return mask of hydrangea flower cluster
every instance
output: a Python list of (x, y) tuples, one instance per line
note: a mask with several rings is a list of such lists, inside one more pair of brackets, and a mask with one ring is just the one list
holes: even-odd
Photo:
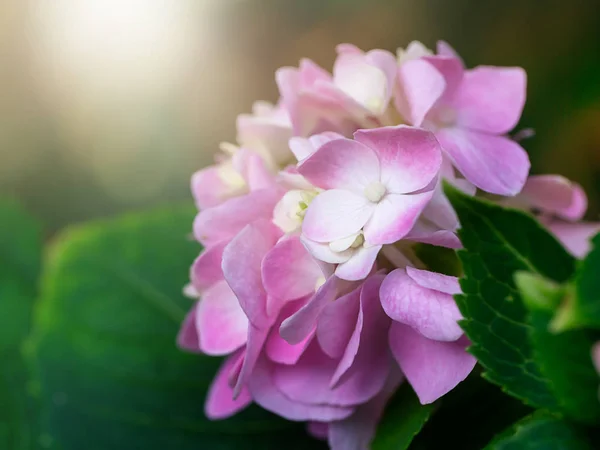
[(577, 255), (585, 254), (587, 238), (598, 226), (578, 223), (586, 210), (586, 198), (580, 187), (559, 176), (529, 176), (529, 157), (516, 140), (507, 135), (519, 121), (526, 97), (526, 74), (521, 68), (478, 67), (468, 70), (453, 48), (440, 41), (436, 54), (416, 41), (395, 55), (383, 50), (363, 51), (349, 44), (339, 45), (332, 75), (306, 58), (296, 67), (282, 67), (275, 75), (281, 98), (275, 106), (257, 102), (251, 114), (237, 117), (237, 144), (223, 143), (217, 163), (194, 174), (191, 186), (199, 211), (194, 223), (194, 236), (206, 248), (193, 264), (188, 294), (199, 299), (186, 318), (177, 340), (182, 348), (226, 358), (209, 391), (204, 411), (212, 420), (229, 417), (253, 402), (289, 420), (304, 421), (313, 435), (327, 440), (333, 450), (367, 449), (386, 403), (401, 383), (410, 383), (422, 404), (434, 402), (467, 377), (477, 361), (465, 350), (469, 343), (457, 322), (462, 318), (452, 296), (462, 291), (456, 277), (430, 271), (413, 249), (420, 243), (454, 249), (462, 247), (456, 233), (459, 222), (440, 185), (443, 179), (470, 195), (487, 192), (500, 202), (532, 211)]

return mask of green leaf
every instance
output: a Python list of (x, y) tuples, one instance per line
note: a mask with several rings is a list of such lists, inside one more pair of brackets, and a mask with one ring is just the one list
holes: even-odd
[(575, 278), (575, 294), (562, 307), (553, 324), (555, 329), (562, 330), (567, 330), (579, 328), (591, 328), (600, 329), (600, 276), (600, 233), (592, 239), (593, 248), (580, 265)]
[(386, 408), (383, 418), (378, 427), (376, 435), (372, 445), (372, 450), (403, 450), (408, 448), (413, 439), (426, 423), (435, 408), (433, 404), (427, 405), (421, 405), (416, 395), (410, 386), (406, 382), (395, 395)]
[(486, 448), (486, 450), (591, 450), (592, 446), (588, 442), (580, 429), (548, 413), (541, 411), (533, 414), (518, 422), (492, 441)]
[(415, 438), (411, 445), (410, 450), (437, 450), (442, 448), (466, 450), (480, 450), (500, 431), (532, 412), (531, 409), (518, 400), (505, 394), (499, 387), (484, 380), (480, 375), (480, 367), (476, 367), (470, 376), (450, 392), (436, 402), (436, 409), (422, 430)]
[(189, 266), (200, 249), (188, 236), (194, 213), (186, 208), (158, 211), (94, 223), (69, 230), (61, 236), (49, 253), (42, 284), (42, 303), (37, 313), (37, 329), (33, 342), (41, 380), (42, 399), (50, 411), (51, 432), (65, 450), (102, 450), (115, 448), (174, 449), (263, 449), (302, 448), (320, 445), (306, 435), (303, 425), (285, 421), (257, 407), (250, 408), (231, 419), (213, 422), (205, 419), (203, 405), (207, 389), (220, 363), (220, 359), (183, 353), (176, 348), (175, 339), (180, 323), (192, 303), (182, 295), (182, 288), (188, 280)]
[(600, 384), (600, 379), (591, 361), (590, 351), (596, 339), (585, 330), (572, 330), (560, 333), (551, 332), (549, 325), (552, 319), (552, 313), (542, 310), (535, 310), (530, 313), (531, 337), (534, 349), (534, 357), (544, 377), (549, 381), (551, 389), (557, 400), (560, 410), (565, 412), (570, 418), (592, 424), (596, 423), (600, 417), (600, 403), (598, 399), (598, 388)]
[(40, 437), (37, 416), (34, 401), (28, 393), (27, 386), (29, 375), (22, 353), (22, 343), (29, 332), (32, 307), (36, 295), (41, 257), (41, 236), (39, 224), (15, 203), (3, 199), (0, 203), (0, 277), (0, 355), (2, 362), (0, 369), (0, 449), (30, 449), (35, 447)]
[(547, 380), (543, 377), (533, 358), (533, 350), (529, 341), (528, 313), (515, 286), (513, 275), (519, 271), (527, 271), (560, 283), (569, 279), (574, 272), (575, 262), (562, 246), (528, 214), (516, 210), (506, 209), (492, 203), (467, 196), (447, 184), (445, 190), (458, 215), (461, 224), (460, 237), (465, 249), (458, 252), (464, 268), (464, 277), (460, 280), (463, 294), (456, 296), (456, 302), (465, 319), (461, 324), (472, 343), (470, 350), (485, 369), (484, 377), (500, 386), (507, 392), (533, 406), (555, 409), (559, 406)]

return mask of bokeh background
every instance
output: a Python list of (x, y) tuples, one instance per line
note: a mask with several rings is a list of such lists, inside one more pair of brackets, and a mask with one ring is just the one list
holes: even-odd
[(529, 75), (528, 100), (520, 128), (535, 128), (536, 136), (522, 143), (531, 154), (534, 173), (559, 172), (582, 183), (591, 197), (590, 219), (598, 219), (600, 186), (600, 1), (596, 0), (418, 0), (0, 0), (0, 193), (15, 196), (43, 221), (50, 232), (68, 224), (168, 202), (191, 200), (187, 185), (192, 172), (210, 163), (219, 142), (235, 139), (235, 115), (249, 111), (255, 99), (277, 100), (273, 72), (282, 65), (296, 65), (300, 57), (307, 56), (329, 69), (334, 61), (336, 44), (349, 41), (365, 49), (376, 48), (395, 49), (417, 38), (432, 47), (437, 39), (446, 39), (461, 53), (467, 64), (522, 65)]

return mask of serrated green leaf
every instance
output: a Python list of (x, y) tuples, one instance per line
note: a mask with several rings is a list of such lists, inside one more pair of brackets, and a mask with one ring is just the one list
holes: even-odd
[(514, 282), (514, 274), (519, 271), (527, 271), (560, 283), (568, 280), (574, 271), (575, 261), (558, 242), (529, 215), (520, 211), (503, 208), (492, 203), (467, 196), (447, 184), (445, 190), (458, 215), (461, 225), (459, 234), (465, 249), (458, 252), (464, 268), (464, 277), (460, 280), (463, 294), (456, 296), (456, 302), (465, 320), (461, 324), (472, 343), (470, 350), (485, 369), (484, 376), (529, 405), (554, 409), (559, 407), (547, 381), (542, 375), (534, 360), (532, 347), (529, 341), (529, 329), (527, 312)]
[(575, 295), (561, 309), (560, 313), (555, 320), (554, 328), (561, 330), (567, 330), (581, 328), (591, 328), (600, 329), (600, 233), (592, 239), (593, 248), (587, 256), (581, 263), (576, 274), (574, 285), (575, 287)]
[(530, 312), (530, 334), (533, 346), (535, 361), (544, 377), (548, 380), (551, 389), (558, 403), (559, 408), (569, 417), (575, 420), (595, 424), (600, 418), (600, 403), (597, 396), (600, 379), (591, 361), (590, 350), (596, 340), (585, 330), (572, 330), (560, 333), (550, 331), (550, 324), (553, 317), (553, 313), (543, 310), (534, 310)]
[(36, 318), (38, 328), (32, 341), (39, 369), (43, 402), (50, 410), (51, 431), (65, 450), (146, 449), (269, 449), (317, 447), (321, 445), (307, 436), (302, 425), (286, 421), (254, 406), (231, 419), (213, 422), (206, 419), (203, 412), (204, 397), (220, 363), (220, 359), (183, 353), (176, 348), (175, 339), (180, 322), (193, 303), (182, 295), (182, 288), (187, 281), (190, 264), (200, 249), (188, 236), (194, 212), (186, 208), (151, 212), (87, 225), (69, 230), (60, 237), (49, 254), (42, 285), (42, 301)]
[(27, 386), (30, 377), (22, 352), (22, 343), (29, 332), (32, 307), (37, 294), (37, 288), (41, 257), (41, 236), (39, 224), (13, 201), (1, 200), (0, 205), (0, 276), (0, 355), (2, 359), (0, 370), (0, 448), (10, 450), (23, 450), (36, 448), (40, 436), (38, 419), (34, 401), (28, 393)]
[(548, 413), (542, 411), (533, 414), (518, 422), (493, 440), (486, 448), (486, 450), (591, 450), (592, 448), (580, 429)]
[(406, 382), (395, 395), (386, 408), (384, 416), (377, 429), (376, 435), (372, 445), (372, 450), (404, 450), (408, 448), (413, 439), (422, 428), (432, 413), (435, 407), (433, 404), (425, 405), (421, 405), (416, 395), (410, 386)]

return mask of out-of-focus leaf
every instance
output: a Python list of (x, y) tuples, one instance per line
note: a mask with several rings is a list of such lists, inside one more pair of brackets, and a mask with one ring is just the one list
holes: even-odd
[(175, 339), (181, 321), (193, 303), (182, 295), (182, 288), (188, 279), (189, 265), (201, 249), (188, 236), (194, 213), (186, 208), (157, 211), (94, 223), (66, 231), (55, 244), (50, 252), (42, 284), (42, 301), (36, 318), (37, 328), (33, 343), (40, 375), (43, 401), (50, 410), (50, 430), (65, 450), (146, 449), (262, 449), (301, 448), (320, 445), (306, 435), (303, 425), (285, 421), (257, 407), (252, 407), (231, 419), (212, 422), (204, 417), (203, 406), (208, 387), (220, 363), (220, 359), (183, 353), (176, 348)]
[(22, 353), (22, 343), (29, 332), (32, 307), (36, 297), (41, 256), (41, 238), (40, 225), (13, 201), (1, 200), (0, 205), (0, 354), (2, 361), (0, 368), (0, 448), (10, 450), (22, 450), (36, 448), (41, 436), (35, 403), (28, 393), (27, 386), (30, 378)]

